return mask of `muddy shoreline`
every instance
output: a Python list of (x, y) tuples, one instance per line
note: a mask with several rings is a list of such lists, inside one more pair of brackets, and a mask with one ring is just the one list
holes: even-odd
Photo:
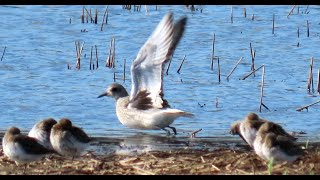
[(12, 161), (5, 157), (2, 150), (2, 145), (0, 148), (0, 174), (95, 174), (99, 175), (132, 174), (237, 174), (320, 174), (320, 143), (300, 141), (299, 144), (304, 147), (307, 145), (307, 154), (295, 162), (290, 164), (286, 163), (274, 164), (271, 173), (268, 169), (268, 163), (259, 158), (246, 144), (237, 138), (227, 140), (228, 138), (222, 140), (218, 138), (197, 138), (181, 137), (175, 138), (163, 136), (146, 135), (127, 138), (115, 138), (95, 137), (87, 153), (80, 158), (77, 158), (72, 161), (70, 157), (63, 157), (56, 155), (50, 155), (41, 161), (30, 163), (24, 173), (24, 166), (18, 166)]

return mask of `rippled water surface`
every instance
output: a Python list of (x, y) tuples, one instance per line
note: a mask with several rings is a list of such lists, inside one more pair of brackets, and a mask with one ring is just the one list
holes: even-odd
[[(106, 6), (84, 6), (89, 10), (98, 11), (98, 24), (90, 23), (81, 23), (82, 6), (0, 6), (0, 56), (6, 46), (6, 50), (0, 65), (0, 131), (4, 131), (11, 126), (16, 126), (27, 132), (38, 121), (44, 118), (51, 117), (58, 119), (68, 117), (76, 124), (93, 136), (114, 137), (133, 137), (141, 131), (127, 128), (118, 121), (115, 112), (115, 101), (111, 98), (97, 98), (114, 79), (112, 75), (116, 74), (116, 82), (123, 84), (129, 91), (131, 87), (130, 74), (130, 66), (139, 49), (147, 39), (157, 24), (168, 11), (172, 11), (176, 20), (182, 16), (188, 16), (188, 22), (184, 36), (174, 54), (168, 76), (164, 75), (164, 85), (165, 97), (172, 107), (194, 113), (195, 119), (179, 118), (172, 124), (180, 131), (192, 131), (203, 128), (198, 137), (229, 137), (229, 127), (236, 120), (242, 118), (249, 112), (255, 112), (264, 118), (280, 123), (289, 131), (305, 131), (310, 139), (320, 139), (320, 103), (310, 107), (307, 111), (299, 112), (295, 109), (319, 100), (319, 95), (316, 91), (317, 82), (317, 72), (320, 66), (320, 6), (314, 6), (301, 6), (298, 13), (297, 6), (287, 19), (291, 6), (233, 6), (233, 23), (231, 23), (231, 6), (202, 6), (202, 11), (191, 11), (183, 6), (159, 6), (157, 12), (154, 6), (150, 6), (147, 14), (143, 5), (140, 12), (126, 10), (119, 6), (108, 6), (108, 24), (104, 26), (104, 31), (100, 31), (102, 19)], [(259, 112), (262, 73), (261, 69), (245, 80), (238, 80), (249, 73), (251, 64), (250, 43), (256, 52), (255, 68), (265, 64), (265, 81), (263, 102), (271, 111), (264, 108)], [(105, 62), (109, 52), (109, 43), (114, 36), (116, 41), (116, 65), (115, 69), (105, 67)], [(98, 46), (99, 69), (89, 70), (90, 51), (92, 46)], [(315, 93), (307, 94), (307, 82), (311, 57), (314, 57), (313, 69)], [(85, 42), (81, 60), (81, 70), (76, 70), (76, 56), (75, 41)], [(215, 36), (214, 67), (211, 71), (212, 41), (213, 32)], [(227, 82), (226, 78), (241, 56), (243, 59)], [(123, 62), (126, 58), (126, 81), (123, 80)], [(185, 54), (186, 58), (179, 75), (177, 70)], [(219, 84), (217, 57), (220, 61), (221, 82)], [(165, 135), (165, 131), (150, 131), (151, 134)], [(272, 19), (275, 14), (275, 29), (272, 35)], [(309, 38), (307, 34), (307, 20), (309, 24)], [(244, 7), (248, 17), (244, 17)], [(72, 69), (66, 68), (69, 63)], [(94, 50), (93, 58), (96, 58)], [(299, 27), (299, 38), (297, 33)]]

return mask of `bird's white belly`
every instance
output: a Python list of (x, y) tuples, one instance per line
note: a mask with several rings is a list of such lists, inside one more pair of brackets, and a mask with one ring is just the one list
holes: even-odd
[(173, 121), (178, 117), (168, 116), (163, 113), (156, 112), (147, 110), (138, 112), (129, 109), (125, 109), (125, 110), (121, 112), (121, 111), (117, 109), (117, 115), (120, 122), (124, 125), (130, 128), (138, 129), (151, 130), (156, 130), (164, 128), (168, 126), (173, 123)]
[(3, 147), (4, 153), (7, 157), (14, 161), (18, 164), (22, 164), (29, 163), (35, 161), (37, 161), (41, 159), (46, 155), (44, 154), (29, 154), (25, 152), (19, 144), (15, 143), (7, 142)]

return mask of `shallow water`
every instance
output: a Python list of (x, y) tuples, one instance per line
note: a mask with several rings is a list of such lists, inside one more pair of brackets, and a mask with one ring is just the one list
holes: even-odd
[[(0, 63), (0, 111), (0, 131), (4, 131), (12, 126), (16, 126), (27, 132), (39, 120), (49, 117), (57, 118), (68, 117), (92, 136), (113, 137), (134, 137), (142, 131), (127, 128), (118, 121), (115, 112), (114, 100), (110, 98), (97, 98), (113, 80), (113, 73), (116, 72), (116, 82), (123, 84), (126, 88), (130, 89), (130, 66), (138, 51), (162, 17), (169, 11), (174, 12), (175, 20), (184, 15), (189, 18), (185, 34), (175, 52), (168, 75), (164, 76), (165, 97), (172, 107), (196, 114), (194, 119), (183, 118), (177, 119), (172, 125), (179, 130), (192, 131), (202, 128), (197, 137), (239, 138), (229, 135), (230, 125), (250, 112), (256, 112), (262, 117), (281, 124), (289, 131), (307, 132), (307, 139), (319, 140), (320, 134), (320, 103), (310, 107), (308, 111), (299, 112), (295, 109), (319, 100), (319, 93), (307, 94), (307, 82), (309, 71), (310, 58), (314, 56), (314, 84), (316, 88), (317, 72), (320, 67), (320, 18), (320, 6), (310, 6), (305, 14), (306, 6), (301, 6), (298, 14), (297, 9), (287, 18), (291, 6), (232, 6), (234, 15), (232, 24), (230, 18), (231, 6), (202, 6), (203, 11), (191, 11), (183, 6), (174, 6), (162, 5), (156, 11), (154, 6), (150, 6), (147, 14), (143, 6), (140, 12), (128, 11), (119, 6), (108, 6), (108, 24), (100, 31), (105, 6), (86, 6), (87, 9), (98, 10), (98, 24), (88, 23), (81, 24), (82, 6), (0, 6), (1, 19), (0, 38), (0, 56), (7, 46), (3, 59)], [(261, 76), (261, 69), (245, 80), (238, 80), (250, 72), (251, 60), (249, 42), (256, 51), (255, 68), (265, 64), (265, 81), (263, 102), (270, 110), (263, 109), (259, 112)], [(112, 37), (116, 38), (116, 69), (110, 69), (104, 66)], [(220, 58), (221, 82), (218, 82), (217, 60), (215, 60), (214, 69), (210, 70), (211, 60), (212, 36), (215, 32), (215, 56)], [(98, 49), (99, 69), (89, 71), (90, 48), (96, 45)], [(74, 41), (85, 42), (81, 60), (81, 70), (76, 70), (76, 54)], [(226, 78), (240, 57), (244, 58), (227, 82)], [(127, 59), (125, 83), (123, 79), (123, 59)], [(179, 74), (176, 72), (184, 55), (186, 59)], [(143, 131), (147, 133), (165, 135), (165, 131)], [(272, 18), (275, 14), (275, 34), (272, 34)], [(311, 36), (307, 37), (307, 19), (309, 23)], [(243, 14), (243, 7), (247, 9), (247, 18)], [(67, 69), (67, 64), (71, 65), (73, 69)], [(299, 26), (300, 36), (296, 37)], [(84, 28), (88, 32), (81, 32)]]

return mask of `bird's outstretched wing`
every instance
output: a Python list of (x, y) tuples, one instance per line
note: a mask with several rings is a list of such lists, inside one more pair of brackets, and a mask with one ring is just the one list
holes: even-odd
[[(184, 31), (187, 17), (181, 19), (175, 24), (173, 24), (173, 14), (168, 12), (160, 22), (152, 34), (146, 42), (141, 48), (138, 54), (131, 67), (132, 88), (131, 89), (129, 108), (149, 107), (152, 108), (162, 108), (169, 107), (168, 103), (163, 97), (163, 74), (164, 64), (169, 60), (173, 53), (178, 43), (182, 36)], [(147, 105), (141, 105), (137, 102), (141, 102), (150, 103)], [(145, 100), (141, 100), (141, 98), (145, 98)]]

